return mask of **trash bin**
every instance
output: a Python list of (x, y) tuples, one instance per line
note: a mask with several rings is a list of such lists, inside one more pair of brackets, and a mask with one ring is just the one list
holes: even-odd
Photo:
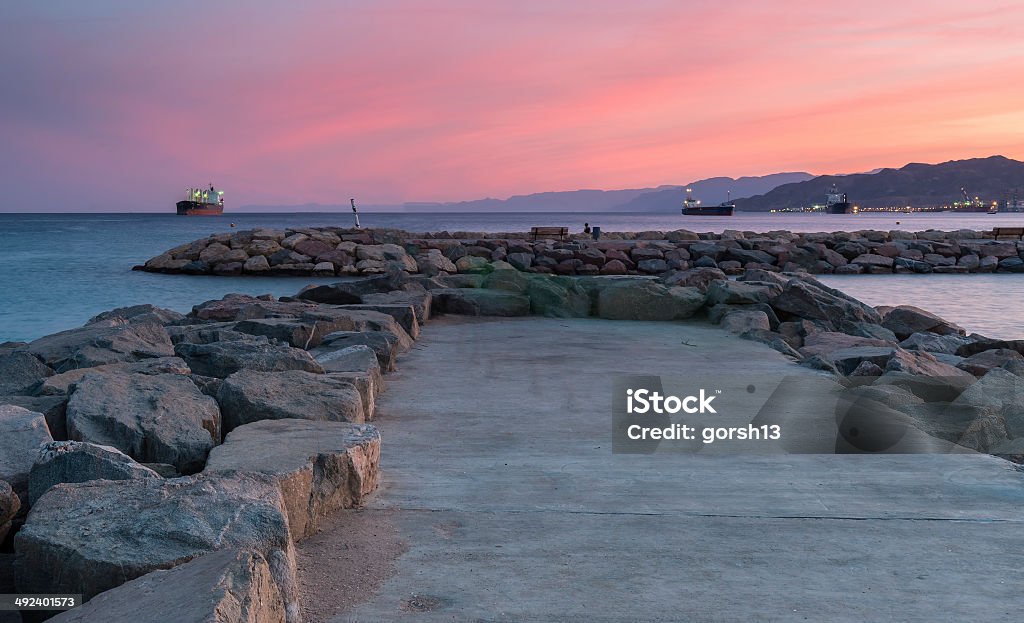
[(600, 238), (601, 228), (598, 226), (596, 226), (592, 228), (592, 238), (593, 240), (597, 240)]

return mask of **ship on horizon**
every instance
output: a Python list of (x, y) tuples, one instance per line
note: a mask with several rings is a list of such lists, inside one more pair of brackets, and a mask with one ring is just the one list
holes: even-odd
[(184, 199), (176, 203), (177, 215), (200, 216), (217, 216), (223, 214), (224, 202), (224, 192), (215, 189), (214, 185), (210, 183), (209, 188), (188, 188)]
[(727, 201), (715, 206), (702, 206), (700, 200), (694, 199), (692, 195), (692, 188), (687, 187), (686, 191), (687, 195), (683, 203), (682, 214), (690, 216), (732, 216), (736, 205), (730, 200), (731, 196), (731, 191), (727, 191)]
[(834, 183), (827, 194), (825, 210), (827, 214), (851, 214), (856, 212), (848, 200), (846, 193), (841, 192)]

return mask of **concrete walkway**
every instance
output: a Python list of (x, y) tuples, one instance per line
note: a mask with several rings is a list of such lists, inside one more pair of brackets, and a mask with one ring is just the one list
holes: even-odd
[(777, 456), (612, 455), (610, 451), (611, 381), (619, 374), (736, 374), (741, 371), (764, 378), (808, 373), (763, 345), (734, 338), (701, 323), (658, 323), (539, 319), (443, 319), (431, 321), (415, 351), (404, 357), (379, 405), (385, 484), (365, 512), (394, 527), (409, 549), (395, 561), (396, 573), (368, 600), (334, 619), (341, 621), (1003, 621), (1017, 615), (1021, 604), (1020, 572), (1024, 565), (1024, 474), (1002, 460), (978, 455), (886, 456), (781, 455)]

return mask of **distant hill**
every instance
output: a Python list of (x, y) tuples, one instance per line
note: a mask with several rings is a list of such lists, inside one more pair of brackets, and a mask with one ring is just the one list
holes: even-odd
[(404, 204), (405, 211), (446, 212), (584, 212), (607, 211), (623, 204), (641, 195), (658, 190), (672, 187), (662, 186), (657, 188), (630, 189), (609, 191), (588, 189), (568, 191), (545, 192), (513, 196), (506, 199), (489, 198), (458, 202), (412, 202)]
[(715, 177), (694, 182), (686, 186), (676, 186), (642, 194), (621, 205), (614, 207), (614, 211), (631, 212), (679, 212), (686, 195), (686, 187), (692, 188), (694, 197), (706, 205), (717, 205), (727, 200), (731, 196), (732, 200), (764, 194), (781, 185), (811, 180), (813, 175), (803, 172), (788, 172), (755, 177), (742, 177), (735, 179), (728, 177)]
[(932, 164), (912, 163), (898, 169), (886, 168), (874, 173), (846, 175), (824, 175), (805, 181), (781, 185), (765, 193), (736, 201), (738, 210), (751, 211), (804, 207), (824, 203), (827, 191), (834, 184), (847, 195), (852, 204), (865, 207), (910, 206), (921, 207), (947, 205), (962, 199), (961, 187), (966, 188), (971, 197), (979, 197), (987, 203), (1003, 200), (1016, 189), (1024, 188), (1024, 163), (1001, 156), (994, 156)]

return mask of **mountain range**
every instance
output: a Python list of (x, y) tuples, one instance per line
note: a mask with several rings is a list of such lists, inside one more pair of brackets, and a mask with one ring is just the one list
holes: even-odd
[(972, 197), (978, 197), (986, 203), (1004, 200), (1015, 193), (1024, 199), (1024, 163), (1001, 156), (992, 156), (933, 164), (912, 163), (899, 168), (885, 168), (872, 173), (845, 175), (825, 175), (801, 182), (782, 184), (767, 192), (736, 201), (737, 210), (750, 211), (805, 207), (824, 203), (826, 194), (833, 184), (848, 196), (850, 202), (861, 207), (913, 206), (924, 207), (948, 205), (963, 200), (962, 187)]
[[(856, 205), (864, 207), (947, 205), (962, 199), (961, 187), (986, 202), (1001, 201), (1014, 194), (1024, 200), (1024, 163), (1001, 156), (993, 156), (932, 164), (912, 163), (899, 168), (882, 168), (866, 173), (815, 176), (805, 172), (791, 172), (738, 178), (716, 177), (695, 181), (686, 185), (665, 185), (649, 188), (613, 190), (588, 189), (537, 193), (513, 196), (506, 199), (489, 198), (457, 202), (410, 202), (399, 205), (360, 205), (364, 211), (417, 212), (600, 212), (679, 213), (688, 188), (705, 205), (716, 205), (731, 197), (740, 211), (764, 211), (775, 209), (806, 207), (824, 202), (827, 191), (835, 184)], [(241, 211), (348, 211), (349, 205), (304, 204), (284, 206), (242, 206)]]

